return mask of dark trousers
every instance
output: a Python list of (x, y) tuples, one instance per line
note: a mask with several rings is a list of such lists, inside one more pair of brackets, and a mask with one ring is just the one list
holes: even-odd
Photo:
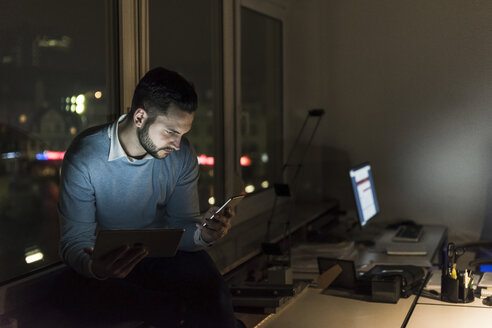
[(89, 321), (108, 322), (115, 319), (132, 320), (140, 320), (157, 327), (202, 327), (227, 328), (236, 327), (236, 321), (233, 311), (230, 292), (222, 276), (218, 271), (213, 261), (205, 251), (196, 252), (179, 252), (172, 258), (148, 258), (141, 261), (125, 279), (114, 279), (98, 280), (83, 277), (71, 270), (58, 279), (55, 288), (59, 305), (80, 321)]

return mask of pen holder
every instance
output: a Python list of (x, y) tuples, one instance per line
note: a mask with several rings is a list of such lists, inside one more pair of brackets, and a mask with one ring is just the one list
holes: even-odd
[(466, 288), (463, 273), (459, 273), (456, 280), (449, 275), (443, 275), (441, 283), (441, 300), (446, 302), (459, 303), (466, 303), (473, 302), (474, 298), (473, 291), (468, 284)]

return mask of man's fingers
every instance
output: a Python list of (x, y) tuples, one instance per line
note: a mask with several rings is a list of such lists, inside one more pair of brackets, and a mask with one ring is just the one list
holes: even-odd
[[(104, 254), (100, 255), (97, 259), (98, 260), (111, 263), (116, 261), (117, 260), (127, 251), (128, 251), (129, 247), (128, 245), (123, 245)], [(91, 246), (90, 248), (85, 248), (84, 250), (87, 254), (88, 250), (93, 252), (93, 248)]]
[(212, 220), (207, 220), (206, 219), (207, 225), (209, 225), (215, 230), (219, 229), (220, 225), (221, 226), (225, 227), (230, 226), (230, 217), (227, 216), (222, 214), (216, 214)]
[(217, 206), (213, 206), (209, 208), (203, 216), (205, 219), (209, 219), (219, 208)]
[(132, 250), (127, 253), (132, 253), (127, 257), (125, 259), (120, 261), (114, 269), (114, 275), (120, 278), (126, 277), (141, 260), (148, 256), (148, 251), (144, 249), (140, 249), (136, 250)]
[(227, 217), (222, 215), (216, 215), (213, 220), (206, 220), (206, 226), (204, 227), (214, 231), (219, 231), (223, 229), (229, 230), (231, 226), (231, 222), (230, 218)]
[(136, 265), (146, 257), (147, 257), (149, 253), (148, 252), (146, 249), (145, 252), (141, 254), (135, 258), (129, 263), (125, 269), (126, 275), (131, 272)]
[(214, 214), (214, 218), (210, 221), (210, 217), (217, 209), (217, 207), (210, 207), (203, 217), (203, 221), (207, 224), (196, 225), (201, 231), (202, 239), (207, 242), (212, 242), (220, 239), (224, 237), (231, 228), (231, 217), (235, 214), (231, 207), (227, 207), (220, 213)]
[(205, 228), (211, 230), (216, 231), (222, 228), (223, 227), (223, 223), (220, 221), (211, 220), (207, 220), (207, 224), (206, 224)]
[(148, 250), (141, 248), (134, 248), (130, 249), (129, 245), (125, 245), (112, 251), (101, 257), (93, 260), (92, 269), (94, 274), (98, 277), (111, 277), (122, 278), (126, 276), (140, 260), (148, 255)]
[(103, 256), (103, 260), (106, 261), (109, 266), (110, 266), (114, 265), (117, 261), (124, 257), (125, 253), (129, 252), (130, 247), (128, 245), (124, 245), (124, 246), (118, 248), (110, 252)]
[(235, 212), (233, 208), (229, 206), (228, 205), (224, 211), (224, 216), (225, 216), (229, 219), (233, 217), (235, 214)]
[(208, 225), (205, 227), (200, 227), (200, 229), (206, 236), (206, 240), (210, 241), (214, 241), (219, 239), (225, 236), (228, 230), (227, 228), (221, 225), (216, 225), (212, 227)]

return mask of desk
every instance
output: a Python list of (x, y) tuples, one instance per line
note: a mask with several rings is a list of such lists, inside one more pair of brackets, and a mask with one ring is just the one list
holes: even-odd
[(316, 328), (345, 327), (349, 328), (356, 327), (364, 327), (391, 328), (400, 327), (406, 316), (416, 296), (412, 296), (406, 299), (400, 299), (397, 304), (367, 302), (321, 294), (321, 290), (314, 288), (307, 288), (284, 308), (276, 314), (271, 315), (256, 327), (261, 328), (296, 328), (303, 327)]
[[(468, 303), (449, 303), (424, 297), (420, 297), (406, 327), (409, 328), (417, 328), (429, 326), (429, 322), (434, 327), (456, 328), (471, 327), (490, 327), (492, 320), (492, 308), (483, 304), (481, 299), (477, 298), (472, 302)], [(440, 280), (440, 273), (438, 275)]]
[(480, 307), (469, 307), (467, 306), (457, 307), (445, 305), (429, 305), (417, 304), (406, 327), (411, 328), (436, 327), (451, 328), (476, 327), (490, 327), (492, 320), (492, 309)]
[[(296, 328), (300, 327), (319, 328), (341, 327), (354, 328), (362, 327), (367, 328), (396, 328), (401, 327), (415, 299), (415, 296), (400, 300), (395, 304), (368, 302), (321, 294), (319, 289), (309, 287), (276, 314), (272, 314), (259, 324), (255, 328)], [(483, 305), (481, 299), (475, 299), (473, 303), (461, 304), (447, 303), (436, 300), (420, 297), (405, 328), (424, 328), (428, 327), (439, 328), (490, 327), (492, 320), (492, 308)]]
[[(362, 327), (367, 328), (396, 328), (401, 327), (415, 299), (415, 296), (399, 300), (397, 304), (367, 302), (321, 294), (320, 289), (308, 288), (277, 313), (271, 315), (259, 324), (255, 328), (296, 328), (300, 327), (319, 328), (341, 327), (354, 328)], [(473, 303), (461, 304), (446, 303), (436, 300), (420, 297), (405, 328), (424, 328), (428, 327), (443, 328), (490, 327), (492, 320), (492, 308), (483, 305), (481, 299), (475, 299)]]
[[(401, 299), (395, 304), (368, 302), (322, 294), (319, 289), (309, 287), (277, 313), (272, 315), (255, 327), (258, 328), (295, 328), (299, 327), (322, 328), (339, 327), (356, 328), (360, 327), (369, 328), (395, 328), (402, 327), (416, 297), (415, 295), (405, 299)], [(478, 299), (470, 303), (448, 303), (423, 297), (419, 297), (405, 328), (421, 328), (432, 327), (441, 328), (490, 327), (492, 320), (492, 307), (488, 307), (482, 304), (482, 300)], [(447, 228), (440, 226), (425, 226), (422, 240), (428, 249), (429, 254), (425, 256), (389, 256), (383, 253), (383, 246), (391, 241), (391, 237), (394, 232), (385, 232), (378, 239), (374, 247), (359, 255), (359, 263), (363, 262), (375, 264), (410, 264), (431, 267), (434, 258), (446, 238)]]
[[(314, 328), (339, 327), (390, 328), (401, 327), (415, 300), (415, 296), (400, 299), (397, 304), (369, 302), (321, 294), (320, 289), (312, 288), (307, 288), (276, 314), (271, 315), (256, 327), (261, 328), (272, 328), (307, 327)], [(426, 248), (427, 256), (406, 256), (386, 255), (385, 251), (387, 246), (391, 244), (391, 239), (395, 231), (385, 231), (376, 238), (374, 247), (367, 248), (359, 251), (356, 262), (360, 265), (392, 264), (411, 265), (426, 267), (431, 267), (441, 247), (447, 236), (447, 229), (443, 226), (424, 226), (424, 233), (419, 243), (408, 243), (409, 247), (417, 246)], [(426, 304), (424, 299), (420, 299), (413, 312), (407, 327), (428, 327), (430, 322), (437, 323), (436, 318), (441, 318), (435, 313), (441, 313), (455, 322), (460, 322), (454, 316), (482, 315), (491, 310), (481, 307), (476, 307), (465, 309), (466, 313), (460, 315), (457, 309), (453, 312), (451, 307), (439, 301), (435, 304)], [(434, 324), (433, 328), (442, 326)], [(442, 327), (453, 327), (451, 324)], [(488, 312), (492, 317), (492, 312)]]

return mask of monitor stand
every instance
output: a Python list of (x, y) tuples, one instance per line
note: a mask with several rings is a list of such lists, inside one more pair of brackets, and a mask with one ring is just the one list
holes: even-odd
[[(385, 229), (379, 238), (375, 239), (376, 245), (373, 249), (363, 249), (359, 251), (358, 256), (357, 265), (364, 264), (376, 264), (387, 265), (391, 264), (410, 265), (425, 267), (432, 267), (437, 259), (436, 255), (440, 254), (440, 250), (442, 249), (442, 245), (447, 237), (447, 227), (438, 225), (424, 225), (424, 231), (418, 243), (412, 242), (392, 242), (392, 237), (396, 234), (394, 230)], [(388, 253), (395, 254), (390, 256)]]

